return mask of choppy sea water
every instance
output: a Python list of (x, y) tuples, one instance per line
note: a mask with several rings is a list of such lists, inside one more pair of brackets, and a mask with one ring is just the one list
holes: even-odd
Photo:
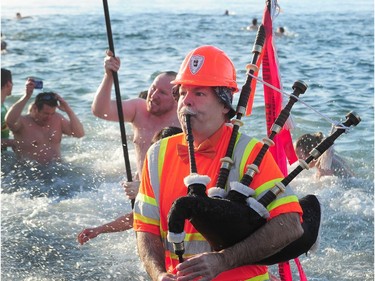
[[(108, 46), (103, 10), (100, 3), (69, 1), (51, 4), (36, 0), (11, 2), (7, 0), (2, 2), (1, 19), (1, 31), (9, 49), (1, 57), (1, 66), (12, 70), (14, 86), (13, 95), (5, 101), (8, 107), (20, 97), (27, 76), (43, 77), (45, 89), (59, 92), (70, 104), (84, 124), (86, 135), (82, 140), (63, 138), (62, 145), (64, 163), (43, 168), (31, 163), (21, 164), (16, 162), (11, 152), (1, 154), (1, 280), (148, 280), (137, 255), (133, 231), (101, 235), (81, 247), (75, 238), (83, 228), (102, 224), (130, 211), (131, 207), (119, 184), (125, 172), (118, 124), (97, 119), (91, 114), (90, 107), (96, 90), (102, 78), (104, 53)], [(374, 10), (372, 1), (318, 1), (279, 1), (282, 11), (273, 25), (286, 27), (287, 35), (276, 39), (282, 81), (285, 91), (290, 92), (295, 80), (304, 80), (309, 86), (302, 99), (312, 107), (335, 121), (343, 119), (352, 109), (362, 117), (362, 123), (336, 141), (335, 148), (348, 162), (357, 175), (349, 180), (327, 177), (318, 180), (314, 178), (314, 171), (304, 171), (290, 184), (300, 196), (310, 193), (316, 194), (322, 203), (323, 215), (320, 246), (317, 252), (300, 259), (309, 280), (373, 280), (374, 248), (374, 102)], [(190, 1), (184, 4), (170, 3), (166, 1), (109, 1), (116, 55), (122, 59), (122, 67), (119, 73), (120, 88), (123, 98), (130, 98), (147, 88), (159, 70), (176, 70), (187, 52), (198, 45), (213, 44), (226, 51), (236, 66), (239, 86), (245, 82), (245, 66), (250, 60), (255, 33), (244, 30), (254, 17), (261, 18), (264, 7), (263, 1), (220, 1)], [(331, 124), (302, 104), (296, 104), (292, 110), (296, 127), (293, 132), (293, 139), (304, 133), (320, 131), (328, 135)], [(265, 128), (262, 86), (258, 83), (252, 116), (244, 118), (245, 124), (241, 130), (260, 139), (265, 135)], [(14, 19), (16, 12), (32, 17), (18, 21)], [(129, 154), (134, 168), (134, 150), (129, 140)], [(229, 17), (222, 15), (226, 8), (232, 13)], [(131, 137), (131, 126), (126, 126), (127, 134)]]

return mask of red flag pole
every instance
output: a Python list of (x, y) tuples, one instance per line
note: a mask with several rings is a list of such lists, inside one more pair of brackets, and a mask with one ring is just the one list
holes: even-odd
[[(266, 36), (263, 53), (262, 68), (263, 80), (268, 83), (281, 90), (281, 84), (278, 66), (277, 55), (274, 44), (273, 37), (273, 18), (277, 5), (277, 0), (266, 0), (266, 5), (263, 16), (263, 22)], [(287, 161), (291, 164), (298, 160), (294, 149), (290, 131), (284, 128), (280, 132), (274, 139), (275, 146), (270, 147), (270, 151), (279, 167), (285, 176), (288, 174)], [(267, 134), (269, 134), (271, 127), (282, 109), (282, 95), (278, 92), (264, 85), (264, 94)], [(279, 274), (282, 281), (293, 281), (289, 262), (278, 263), (279, 269)], [(308, 281), (300, 263), (297, 257), (295, 261), (297, 265), (301, 281)]]
[[(281, 88), (281, 84), (278, 66), (277, 55), (274, 44), (273, 37), (273, 30), (272, 17), (276, 8), (276, 0), (266, 0), (266, 6), (263, 17), (263, 23), (266, 35), (262, 65), (263, 80), (268, 83), (279, 89)], [(274, 157), (284, 175), (287, 175), (287, 158), (291, 164), (298, 160), (293, 147), (292, 137), (291, 139), (290, 131), (283, 128), (279, 135), (274, 139), (275, 146), (271, 147), (270, 151)], [(269, 133), (272, 125), (282, 109), (282, 95), (278, 92), (264, 85), (264, 95), (267, 132)]]

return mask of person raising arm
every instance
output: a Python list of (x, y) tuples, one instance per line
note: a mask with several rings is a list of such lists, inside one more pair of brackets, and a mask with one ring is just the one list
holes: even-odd
[[(34, 160), (42, 164), (46, 164), (55, 161), (61, 161), (61, 145), (62, 135), (66, 135), (80, 138), (84, 136), (84, 128), (78, 118), (65, 100), (58, 94), (51, 92), (42, 92), (37, 95), (34, 102), (30, 106), (28, 114), (22, 115), (23, 110), (32, 95), (35, 85), (32, 79), (26, 80), (26, 88), (25, 93), (9, 110), (5, 118), (7, 125), (14, 135), (15, 143), (15, 151), (17, 158), (27, 160)], [(69, 119), (67, 119), (61, 114), (56, 112), (57, 108), (66, 113)]]
[[(122, 105), (124, 121), (131, 123), (133, 131), (133, 141), (135, 146), (136, 158), (136, 180), (141, 172), (144, 159), (147, 150), (155, 133), (159, 131), (165, 127), (172, 126), (180, 127), (176, 112), (177, 104), (172, 95), (172, 85), (169, 83), (175, 78), (176, 73), (172, 71), (165, 71), (156, 76), (149, 88), (146, 100), (142, 98), (135, 98), (122, 100)], [(92, 112), (97, 117), (106, 120), (119, 122), (116, 99), (111, 99), (111, 91), (113, 84), (113, 71), (117, 72), (120, 67), (120, 59), (113, 56), (112, 52), (108, 50), (105, 57), (104, 62), (105, 73), (102, 81), (96, 92), (92, 105)]]
[[(124, 119), (124, 122), (128, 122), (132, 125), (133, 133), (133, 141), (135, 149), (136, 165), (136, 171), (133, 183), (124, 181), (120, 184), (124, 187), (126, 194), (134, 196), (138, 193), (139, 183), (139, 177), (147, 150), (150, 146), (154, 135), (165, 127), (173, 126), (180, 127), (176, 111), (177, 107), (177, 103), (173, 96), (171, 82), (176, 76), (176, 72), (172, 71), (165, 71), (156, 76), (149, 88), (146, 99), (139, 97), (121, 101)], [(112, 52), (107, 49), (104, 61), (104, 75), (102, 81), (97, 90), (92, 105), (92, 111), (95, 116), (102, 119), (110, 121), (119, 121), (116, 99), (111, 99), (111, 92), (113, 84), (113, 72), (119, 71), (121, 63), (119, 57), (114, 57)]]
[[(172, 94), (172, 86), (170, 82), (175, 78), (176, 73), (172, 71), (166, 71), (157, 75), (148, 90), (146, 99), (140, 97), (121, 101), (124, 119), (124, 122), (129, 122), (132, 126), (134, 135), (133, 140), (135, 148), (136, 164), (136, 173), (133, 182), (124, 181), (121, 183), (129, 199), (134, 199), (138, 192), (139, 184), (139, 175), (141, 171), (145, 155), (147, 150), (151, 144), (154, 135), (165, 127), (172, 126), (180, 126), (178, 120), (176, 110), (177, 104)], [(110, 121), (119, 121), (117, 106), (117, 101), (111, 98), (111, 92), (113, 84), (113, 71), (116, 72), (120, 69), (120, 58), (114, 57), (112, 52), (107, 49), (104, 61), (104, 76), (97, 90), (91, 107), (94, 115), (99, 118)], [(133, 221), (133, 212), (124, 215), (111, 222), (105, 224), (98, 227), (85, 229), (79, 233), (77, 238), (79, 243), (82, 244), (102, 233), (125, 231), (131, 228)]]

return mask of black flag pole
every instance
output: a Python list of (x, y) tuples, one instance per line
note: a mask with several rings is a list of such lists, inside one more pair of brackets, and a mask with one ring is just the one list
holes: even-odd
[[(121, 135), (123, 151), (124, 156), (126, 173), (128, 182), (132, 182), (132, 177), (129, 158), (127, 142), (125, 129), (123, 112), (122, 107), (122, 101), (120, 92), (118, 76), (117, 72), (112, 71), (114, 83), (118, 113)], [(109, 49), (113, 54), (114, 57), (115, 55), (112, 32), (109, 12), (107, 0), (103, 0), (103, 2), (105, 17)], [(130, 201), (132, 201), (132, 207), (134, 204), (134, 199)]]

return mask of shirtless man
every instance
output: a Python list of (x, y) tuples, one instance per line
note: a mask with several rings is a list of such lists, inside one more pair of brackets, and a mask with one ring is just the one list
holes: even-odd
[[(136, 98), (122, 101), (122, 105), (124, 121), (132, 124), (134, 135), (133, 140), (135, 148), (136, 163), (137, 167), (136, 172), (135, 181), (131, 182), (121, 182), (129, 199), (134, 199), (138, 192), (139, 183), (138, 176), (141, 172), (146, 153), (152, 142), (154, 135), (164, 128), (173, 126), (180, 128), (180, 124), (177, 117), (177, 103), (172, 94), (172, 85), (170, 82), (175, 79), (176, 72), (163, 72), (156, 77), (148, 90), (146, 99), (140, 98)], [(120, 66), (120, 62), (119, 58), (113, 56), (112, 52), (107, 51), (107, 55), (104, 60), (105, 72), (103, 80), (96, 93), (92, 106), (93, 114), (99, 118), (111, 121), (119, 121), (116, 100), (111, 100), (111, 91), (113, 84), (113, 78), (112, 71), (118, 72)], [(87, 228), (78, 234), (77, 240), (81, 245), (93, 238), (102, 233), (125, 231), (132, 228), (133, 220), (133, 212), (124, 215), (111, 222), (95, 228)]]
[[(147, 151), (151, 144), (152, 139), (155, 134), (165, 127), (172, 126), (180, 127), (176, 112), (177, 108), (177, 103), (172, 94), (172, 85), (170, 82), (175, 79), (176, 72), (163, 72), (156, 77), (148, 90), (148, 94), (146, 99), (138, 98), (123, 100), (122, 105), (123, 113), (125, 122), (131, 122), (134, 134), (133, 141), (135, 146), (136, 166), (137, 175), (141, 173), (144, 159)], [(116, 72), (120, 69), (120, 62), (119, 58), (113, 56), (112, 51), (107, 51), (107, 55), (104, 61), (105, 71), (104, 77), (96, 93), (92, 106), (92, 111), (95, 116), (110, 121), (119, 121), (116, 100), (111, 100), (111, 91), (113, 84), (112, 70)]]
[[(28, 79), (26, 83), (26, 89), (25, 93), (9, 110), (5, 118), (5, 120), (9, 128), (13, 133), (15, 141), (15, 151), (17, 158), (36, 161), (42, 164), (46, 164), (55, 161), (61, 161), (61, 142), (63, 134), (79, 138), (84, 137), (84, 131), (83, 126), (73, 111), (65, 100), (57, 94), (51, 92), (45, 93), (39, 93), (36, 97), (34, 102), (29, 109), (29, 113), (25, 115), (20, 115), (32, 95), (35, 85), (33, 79)], [(59, 113), (56, 112), (57, 107), (68, 115), (69, 120)]]

